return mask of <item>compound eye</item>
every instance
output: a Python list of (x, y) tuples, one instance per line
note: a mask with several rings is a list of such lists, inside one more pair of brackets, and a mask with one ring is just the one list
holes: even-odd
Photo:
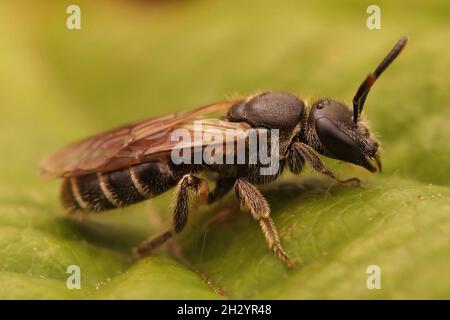
[(315, 120), (315, 126), (317, 134), (323, 146), (324, 146), (330, 157), (356, 164), (361, 164), (363, 156), (357, 144), (333, 122), (327, 118), (323, 117)]
[(343, 104), (337, 101), (328, 99), (321, 99), (314, 103), (311, 116), (316, 120), (322, 117), (325, 117), (335, 122), (352, 123), (352, 113), (349, 108), (348, 108)]

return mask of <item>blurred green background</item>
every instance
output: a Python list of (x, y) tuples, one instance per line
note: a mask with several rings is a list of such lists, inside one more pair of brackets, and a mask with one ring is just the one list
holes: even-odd
[[(368, 1), (198, 1), (38, 1), (1, 1), (0, 9), (0, 146), (3, 156), (0, 166), (0, 298), (392, 298), (450, 298), (450, 205), (450, 125), (450, 61), (448, 53), (450, 40), (450, 5), (447, 1), (380, 1), (382, 30), (367, 30), (366, 23)], [(37, 162), (40, 157), (69, 142), (123, 123), (222, 100), (233, 95), (245, 95), (264, 90), (290, 91), (310, 100), (326, 96), (350, 103), (359, 84), (403, 34), (410, 36), (407, 48), (375, 85), (366, 103), (365, 114), (382, 141), (384, 173), (372, 176), (352, 166), (326, 161), (340, 176), (359, 175), (364, 181), (360, 188), (340, 188), (308, 171), (301, 177), (288, 176), (278, 183), (263, 189), (273, 205), (273, 215), (286, 248), (301, 264), (294, 270), (286, 270), (267, 249), (257, 225), (248, 214), (241, 214), (231, 196), (211, 209), (202, 208), (189, 229), (181, 237), (183, 258), (175, 259), (167, 252), (135, 262), (130, 261), (129, 249), (160, 228), (168, 209), (170, 194), (143, 204), (77, 221), (67, 219), (58, 202), (59, 182), (38, 177)], [(366, 267), (371, 264), (381, 265), (382, 290), (368, 290), (366, 286)], [(65, 286), (67, 265), (81, 265), (82, 290), (68, 290)], [(68, 30), (66, 7), (75, 3), (81, 7), (81, 30)], [(216, 217), (218, 212), (232, 212), (224, 219)]]

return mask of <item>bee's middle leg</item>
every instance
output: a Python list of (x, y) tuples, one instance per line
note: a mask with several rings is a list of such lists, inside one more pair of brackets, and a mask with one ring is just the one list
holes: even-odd
[(134, 249), (134, 253), (140, 256), (156, 248), (164, 243), (174, 235), (174, 234), (179, 233), (183, 230), (187, 223), (189, 211), (192, 201), (192, 195), (200, 196), (206, 198), (208, 195), (208, 186), (206, 181), (191, 174), (187, 174), (178, 182), (174, 196), (174, 203), (172, 219), (172, 228), (162, 233), (143, 242), (137, 247)]
[(241, 204), (249, 208), (252, 215), (259, 223), (269, 247), (277, 256), (280, 259), (288, 265), (288, 267), (292, 267), (295, 265), (295, 261), (291, 259), (283, 249), (274, 223), (270, 216), (270, 207), (266, 200), (255, 186), (254, 186), (246, 179), (237, 179), (235, 185), (236, 194)]

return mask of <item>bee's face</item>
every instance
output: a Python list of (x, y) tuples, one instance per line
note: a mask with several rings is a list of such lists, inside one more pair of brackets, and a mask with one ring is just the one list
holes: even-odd
[[(309, 117), (309, 125), (314, 128), (323, 150), (321, 150), (324, 155), (332, 158), (348, 162), (361, 166), (372, 172), (382, 169), (378, 154), (378, 142), (372, 137), (368, 128), (361, 122), (354, 124), (352, 114), (349, 108), (343, 104), (337, 101), (329, 99), (322, 99), (317, 101), (313, 105)], [(372, 160), (376, 161), (372, 164)]]

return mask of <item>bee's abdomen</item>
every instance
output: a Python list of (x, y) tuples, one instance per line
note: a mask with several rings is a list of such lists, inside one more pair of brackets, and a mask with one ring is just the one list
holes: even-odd
[(165, 163), (157, 162), (159, 163), (145, 163), (133, 166), (129, 168), (105, 173), (94, 173), (85, 175), (70, 177), (64, 179), (61, 191), (61, 199), (63, 206), (72, 212), (83, 211), (101, 211), (108, 210), (133, 204), (158, 195), (166, 191), (176, 185), (178, 174), (174, 174), (173, 170)]

